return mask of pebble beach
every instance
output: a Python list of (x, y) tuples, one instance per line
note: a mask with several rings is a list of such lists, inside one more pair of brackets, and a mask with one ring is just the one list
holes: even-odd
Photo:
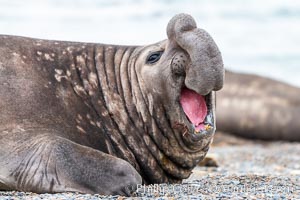
[[(107, 196), (84, 194), (69, 193), (47, 194), (42, 194), (28, 193), (13, 191), (0, 191), (0, 199), (11, 199), (15, 200), (20, 199), (84, 199), (115, 199), (119, 200), (124, 199), (225, 199), (300, 199), (300, 143), (278, 142), (269, 142), (255, 141), (237, 138), (226, 134), (217, 133), (213, 144), (207, 156), (214, 161), (212, 166), (197, 166), (190, 177), (181, 184), (171, 184), (149, 185), (148, 186), (140, 185), (132, 197), (114, 196)], [(203, 165), (211, 165), (209, 162)]]

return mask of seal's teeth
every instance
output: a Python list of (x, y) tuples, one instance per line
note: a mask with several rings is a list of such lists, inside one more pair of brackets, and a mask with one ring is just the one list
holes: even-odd
[(204, 126), (206, 131), (207, 131), (211, 129), (213, 127), (208, 124), (207, 124)]
[[(194, 134), (198, 134), (202, 131), (208, 131), (213, 128), (212, 127), (212, 126), (208, 124), (205, 124), (204, 127), (204, 129), (196, 130), (197, 129), (194, 130)], [(195, 128), (195, 126), (193, 127)]]

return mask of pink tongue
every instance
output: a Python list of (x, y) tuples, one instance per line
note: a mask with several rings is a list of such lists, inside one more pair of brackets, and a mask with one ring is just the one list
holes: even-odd
[(181, 92), (180, 102), (183, 109), (186, 115), (189, 119), (195, 126), (197, 131), (198, 130), (204, 129), (204, 125), (203, 123), (205, 118), (207, 114), (207, 108), (205, 100), (202, 96), (191, 90), (186, 88), (183, 88)]

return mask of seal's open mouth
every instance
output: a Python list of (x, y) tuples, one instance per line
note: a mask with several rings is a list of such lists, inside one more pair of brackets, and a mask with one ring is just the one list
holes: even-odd
[(211, 99), (212, 94), (210, 92), (208, 95), (204, 96), (201, 95), (192, 90), (191, 90), (186, 87), (184, 87), (181, 91), (180, 99), (180, 103), (185, 114), (190, 123), (193, 125), (194, 129), (194, 133), (200, 133), (198, 132), (208, 131), (213, 128), (213, 122), (212, 101), (212, 97)]

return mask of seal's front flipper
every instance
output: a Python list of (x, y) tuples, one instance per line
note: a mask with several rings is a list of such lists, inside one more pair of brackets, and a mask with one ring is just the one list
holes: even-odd
[[(38, 193), (69, 192), (92, 193), (97, 193), (107, 195), (115, 194), (130, 195), (130, 192), (135, 189), (137, 185), (142, 183), (142, 179), (136, 170), (127, 162), (123, 160), (91, 148), (80, 145), (66, 139), (60, 137), (48, 135), (40, 135), (29, 140), (19, 145), (10, 143), (9, 147), (6, 151), (1, 145), (1, 153), (4, 149), (6, 152), (0, 155), (1, 172), (0, 182), (0, 186), (4, 189), (3, 187), (15, 190), (36, 192)], [(8, 177), (1, 177), (6, 174)], [(4, 171), (8, 173), (1, 173)]]

